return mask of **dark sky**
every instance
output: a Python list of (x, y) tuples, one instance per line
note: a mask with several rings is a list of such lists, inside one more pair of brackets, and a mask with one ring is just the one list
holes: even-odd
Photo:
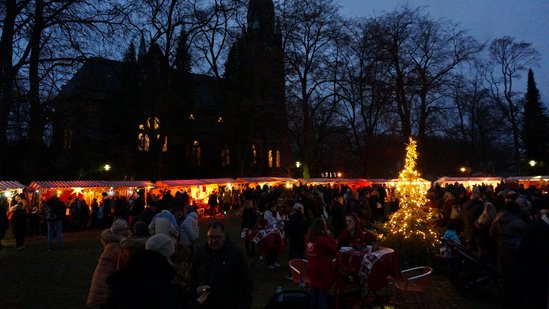
[[(540, 52), (541, 56), (538, 67), (533, 67), (536, 82), (545, 105), (549, 107), (549, 0), (411, 0), (407, 1), (397, 0), (338, 0), (341, 5), (341, 11), (343, 15), (351, 17), (375, 17), (386, 11), (391, 11), (407, 3), (410, 8), (425, 6), (429, 15), (435, 19), (443, 18), (459, 23), (462, 29), (466, 30), (479, 41), (483, 42), (506, 36), (514, 37), (516, 42), (523, 41), (530, 43)], [(515, 81), (514, 90), (522, 92), (526, 92), (526, 79), (527, 73), (525, 72), (521, 80)]]

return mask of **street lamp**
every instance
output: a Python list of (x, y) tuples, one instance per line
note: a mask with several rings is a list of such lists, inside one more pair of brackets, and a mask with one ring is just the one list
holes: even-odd
[(301, 164), (301, 162), (300, 161), (296, 161), (295, 164), (296, 168), (300, 168)]
[(538, 163), (534, 160), (530, 160), (528, 163), (531, 167), (535, 167), (537, 164)]
[(467, 169), (466, 167), (462, 167), (458, 170), (460, 170), (460, 172), (464, 173), (468, 170)]
[(78, 175), (78, 180), (82, 179), (85, 176), (91, 173), (96, 173), (104, 171), (107, 172), (112, 168), (109, 164), (104, 164), (106, 165), (101, 166), (98, 168), (85, 171), (80, 170), (80, 171)]

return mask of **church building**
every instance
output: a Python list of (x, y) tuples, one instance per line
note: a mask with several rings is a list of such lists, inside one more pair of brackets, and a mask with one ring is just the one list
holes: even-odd
[(177, 66), (170, 66), (168, 58), (155, 43), (147, 48), (143, 39), (137, 56), (118, 61), (101, 58), (89, 58), (64, 87), (55, 103), (55, 115), (53, 121), (53, 145), (56, 152), (54, 166), (57, 173), (65, 177), (79, 179), (107, 177), (98, 167), (108, 163), (112, 168), (108, 177), (158, 180), (164, 179), (209, 178), (255, 176), (289, 176), (292, 160), (290, 151), (285, 100), (283, 53), (272, 0), (250, 0), (247, 17), (247, 28), (230, 50), (224, 79), (190, 73)]

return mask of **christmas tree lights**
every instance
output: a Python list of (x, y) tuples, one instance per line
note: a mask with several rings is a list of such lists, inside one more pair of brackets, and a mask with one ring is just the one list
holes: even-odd
[[(430, 213), (429, 209), (426, 205), (427, 201), (426, 195), (428, 188), (422, 180), (419, 173), (416, 169), (418, 155), (416, 141), (410, 138), (409, 143), (406, 148), (407, 150), (404, 169), (400, 173), (395, 188), (395, 195), (399, 201), (399, 210), (392, 214), (389, 221), (385, 223), (385, 227), (392, 236), (400, 236), (406, 239), (416, 238), (425, 243), (434, 246), (439, 243), (439, 237), (437, 233), (431, 226), (429, 221)], [(385, 236), (391, 237), (389, 234)]]

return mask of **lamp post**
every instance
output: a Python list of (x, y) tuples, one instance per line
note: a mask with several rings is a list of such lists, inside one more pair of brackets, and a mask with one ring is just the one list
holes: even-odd
[(300, 176), (300, 168), (302, 165), (303, 164), (299, 161), (296, 161), (295, 163), (296, 171), (296, 175), (297, 177), (295, 178), (299, 178)]
[(108, 164), (106, 164), (96, 169), (92, 169), (84, 172), (85, 171), (80, 170), (78, 177), (78, 180), (80, 180), (85, 176), (91, 173), (104, 171), (106, 172), (110, 171), (112, 167)]

